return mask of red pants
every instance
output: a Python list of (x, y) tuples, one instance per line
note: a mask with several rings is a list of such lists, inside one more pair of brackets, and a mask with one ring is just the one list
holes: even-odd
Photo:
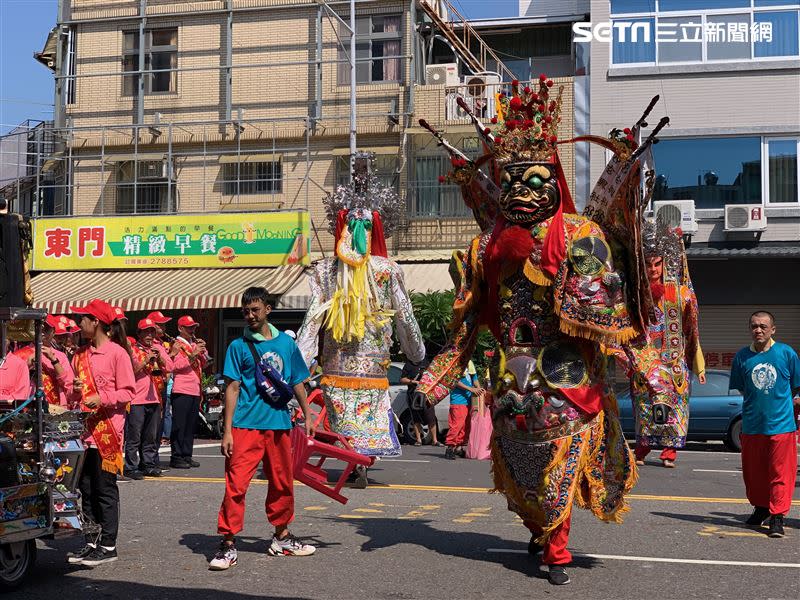
[[(648, 446), (640, 444), (642, 443), (637, 443), (635, 450), (635, 456), (636, 460), (642, 461), (652, 449)], [(677, 456), (677, 450), (674, 448), (664, 448), (660, 454), (660, 460), (666, 460), (675, 461)]]
[(448, 431), (445, 442), (445, 446), (454, 447), (461, 446), (466, 444), (468, 439), (470, 422), (469, 415), (469, 406), (465, 405), (450, 405), (448, 417)]
[(774, 435), (754, 434), (741, 434), (741, 455), (743, 475), (748, 500), (754, 506), (768, 508), (771, 515), (784, 515), (789, 512), (796, 479), (797, 461), (797, 452), (795, 432)]
[[(562, 565), (569, 564), (572, 560), (572, 555), (567, 549), (569, 534), (571, 523), (571, 514), (567, 519), (554, 529), (545, 545), (543, 549), (542, 564), (551, 565)], [(541, 527), (528, 521), (524, 521), (525, 526), (530, 530), (533, 536), (538, 537), (542, 532)]]
[(277, 527), (288, 525), (294, 518), (294, 497), (290, 430), (270, 430), (264, 431), (233, 428), (233, 447), (232, 456), (225, 461), (226, 492), (218, 516), (218, 532), (222, 534), (235, 535), (243, 529), (246, 492), (259, 464), (263, 460), (265, 474), (269, 482), (265, 505), (267, 518), (271, 524)]

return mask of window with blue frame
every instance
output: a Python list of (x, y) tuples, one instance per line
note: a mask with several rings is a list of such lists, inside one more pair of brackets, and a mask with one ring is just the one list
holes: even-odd
[(612, 51), (614, 64), (629, 64), (654, 63), (656, 50), (654, 26), (655, 20), (651, 19), (630, 19), (625, 22), (631, 22), (630, 28), (613, 28), (613, 41)]
[[(662, 139), (653, 147), (656, 175), (653, 200), (694, 200), (696, 209), (719, 209), (729, 204), (798, 203), (798, 148), (800, 142), (799, 138), (763, 138), (759, 136), (724, 136), (718, 137)], [(762, 164), (762, 155), (766, 157), (767, 164)]]
[[(780, 59), (800, 56), (800, 3), (787, 0), (611, 0), (610, 5), (613, 25), (612, 60), (613, 65), (682, 64)], [(630, 34), (631, 27), (646, 23), (652, 34), (646, 39), (641, 35), (634, 39)]]
[(797, 12), (790, 11), (772, 12), (764, 12), (760, 11), (755, 13), (756, 24), (760, 27), (769, 22), (772, 33), (770, 40), (754, 40), (754, 54), (756, 58), (773, 57), (785, 57), (798, 56), (800, 52), (800, 35), (798, 25), (800, 18)]

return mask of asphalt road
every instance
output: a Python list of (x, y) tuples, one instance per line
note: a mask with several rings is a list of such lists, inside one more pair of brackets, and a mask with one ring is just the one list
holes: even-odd
[(246, 598), (352, 599), (623, 598), (640, 599), (705, 598), (800, 599), (800, 501), (795, 499), (785, 539), (771, 539), (742, 525), (751, 510), (744, 497), (739, 458), (715, 445), (693, 445), (694, 451), (681, 452), (676, 470), (663, 469), (656, 457), (642, 469), (623, 525), (607, 525), (577, 507), (574, 514), (569, 548), (575, 555), (571, 585), (558, 588), (548, 584), (545, 569), (526, 555), (528, 532), (499, 496), (486, 493), (490, 485), (489, 462), (444, 459), (440, 448), (404, 446), (403, 458), (381, 461), (370, 472), (371, 486), (365, 490), (345, 489), (349, 502), (343, 506), (306, 487), (297, 486), (295, 534), (318, 547), (316, 555), (305, 558), (269, 558), (265, 553), (269, 528), (264, 517), (265, 482), (257, 479), (249, 492), (245, 532), (238, 539), (239, 565), (222, 574), (207, 571), (207, 560), (217, 547), (216, 515), (223, 492), (223, 461), (212, 441), (198, 440), (195, 456), (203, 465), (190, 471), (169, 471), (163, 478), (121, 483), (122, 515), (118, 562), (92, 570), (65, 565), (64, 553), (79, 544), (74, 538), (40, 544), (36, 573), (18, 597), (34, 599), (75, 598)]

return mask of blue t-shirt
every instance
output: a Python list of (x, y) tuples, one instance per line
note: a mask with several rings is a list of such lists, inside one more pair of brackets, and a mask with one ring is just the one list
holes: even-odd
[(742, 432), (746, 434), (757, 434), (774, 435), (796, 431), (793, 409), (792, 391), (800, 387), (800, 361), (795, 351), (788, 345), (776, 342), (765, 352), (755, 352), (749, 347), (744, 348), (737, 353), (733, 361), (729, 388), (741, 391), (743, 396)]
[[(472, 396), (472, 392), (455, 386), (450, 393), (450, 405), (459, 405), (464, 406), (470, 404), (470, 400)], [(472, 387), (474, 384), (472, 375), (466, 373), (459, 381), (463, 384)]]
[[(240, 382), (240, 391), (232, 423), (233, 427), (245, 429), (266, 430), (287, 430), (292, 428), (290, 413), (287, 404), (277, 404), (264, 399), (257, 389), (255, 378), (255, 365), (251, 351), (243, 338), (237, 338), (228, 347), (223, 373), (225, 377)], [(300, 351), (292, 338), (283, 332), (267, 341), (254, 342), (257, 354), (262, 358), (267, 358), (274, 367), (281, 372), (284, 379), (289, 385), (293, 386), (305, 380), (310, 374)]]

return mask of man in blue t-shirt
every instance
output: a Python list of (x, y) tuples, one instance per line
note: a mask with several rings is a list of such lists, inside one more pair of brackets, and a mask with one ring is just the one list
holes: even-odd
[(794, 416), (793, 404), (800, 403), (797, 394), (800, 389), (800, 361), (795, 351), (787, 345), (774, 341), (775, 323), (773, 315), (766, 311), (757, 311), (750, 317), (750, 326), (753, 343), (736, 354), (731, 371), (730, 388), (741, 391), (744, 399), (743, 406), (741, 444), (742, 452), (742, 470), (748, 499), (755, 509), (747, 521), (748, 525), (759, 527), (769, 518), (769, 537), (784, 537), (783, 519), (790, 509), (796, 479), (797, 459), (795, 432), (797, 428)]
[[(288, 526), (294, 516), (294, 501), (291, 434), (292, 425), (287, 398), (282, 398), (279, 389), (292, 390), (305, 416), (306, 432), (311, 437), (313, 433), (304, 383), (310, 375), (302, 356), (293, 339), (268, 323), (267, 317), (271, 310), (266, 288), (250, 287), (242, 295), (242, 311), (247, 324), (243, 337), (235, 339), (228, 348), (223, 373), (227, 381), (225, 396), (225, 429), (220, 449), (225, 457), (226, 492), (218, 516), (218, 531), (224, 537), (209, 566), (211, 570), (225, 570), (239, 562), (234, 538), (243, 528), (246, 491), (261, 461), (269, 483), (266, 504), (266, 514), (275, 531), (268, 551), (270, 555), (308, 556), (315, 552), (315, 547), (302, 543), (288, 532)], [(272, 366), (272, 370), (261, 369), (266, 363)], [(267, 373), (267, 378), (260, 377), (261, 373)]]

